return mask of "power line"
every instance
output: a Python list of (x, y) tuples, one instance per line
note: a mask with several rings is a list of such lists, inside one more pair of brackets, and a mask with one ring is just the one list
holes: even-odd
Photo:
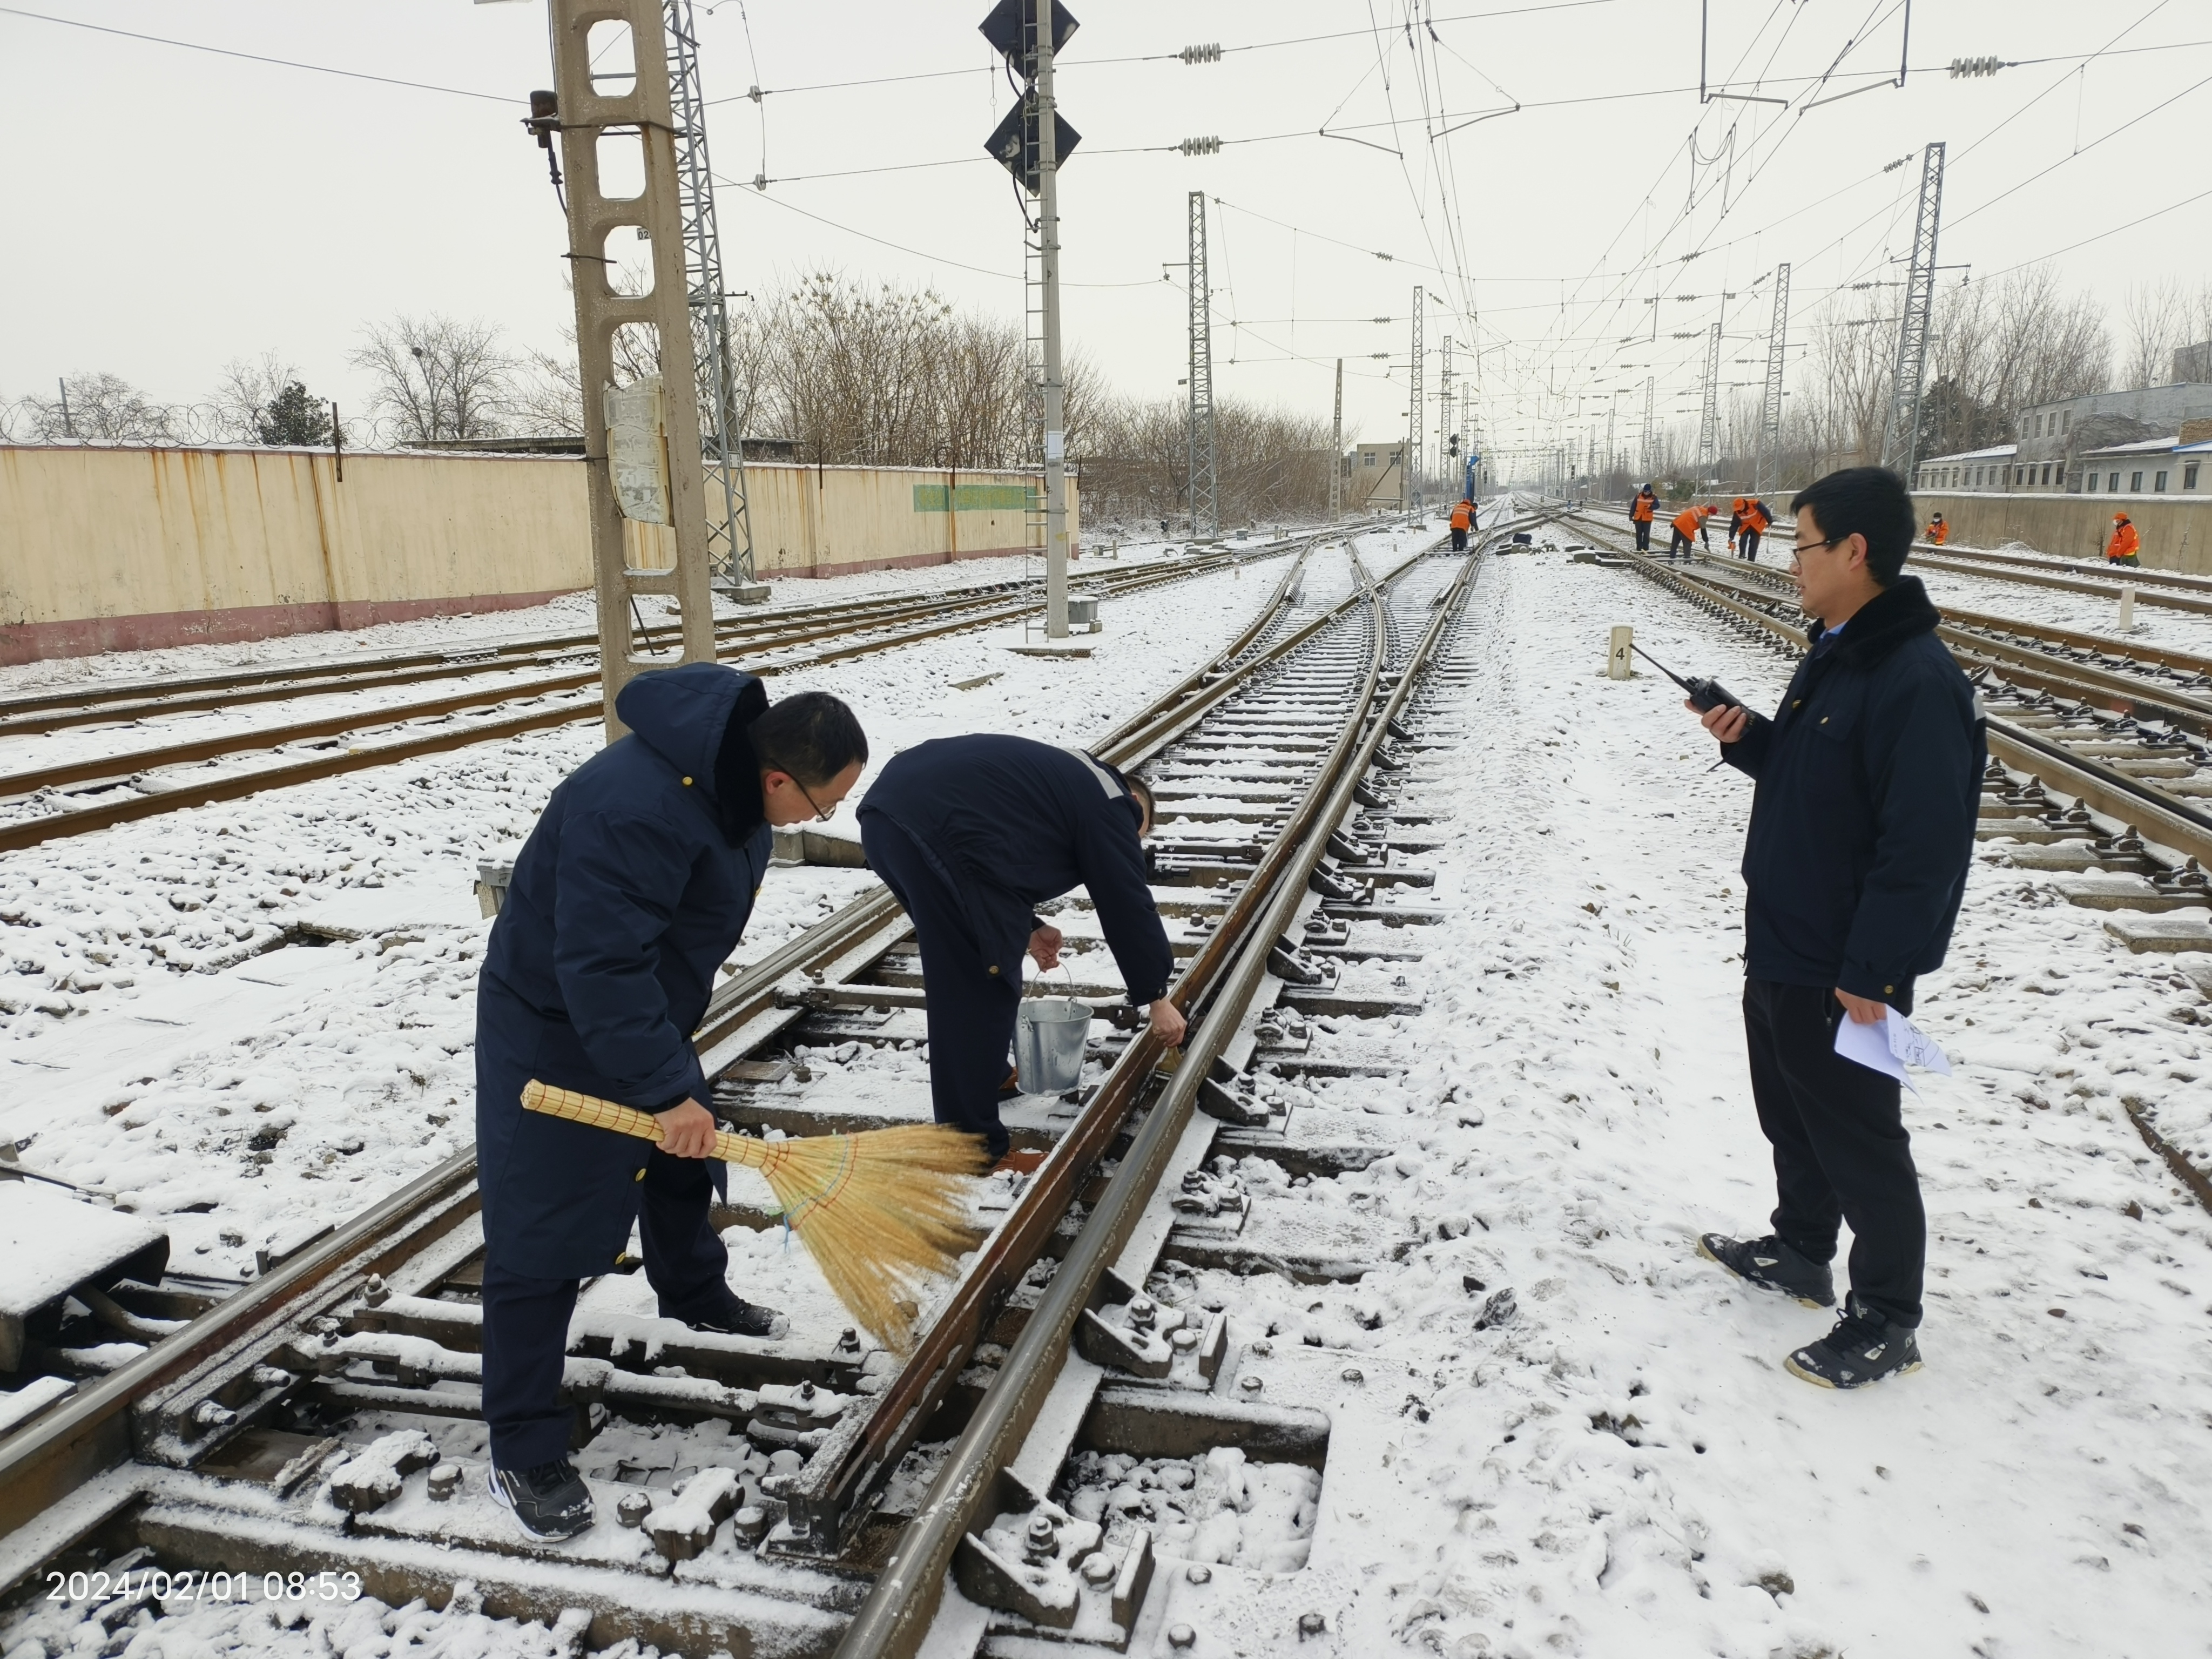
[(111, 35), (261, 64), (515, 106), (524, 101), (509, 95), (490, 94), (254, 53), (96, 24), (76, 19), (57, 16), (0, 5), (0, 13)]

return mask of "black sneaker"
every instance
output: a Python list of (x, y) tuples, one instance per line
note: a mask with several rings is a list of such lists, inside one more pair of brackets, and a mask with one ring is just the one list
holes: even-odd
[(496, 1500), (511, 1510), (524, 1536), (540, 1541), (560, 1541), (574, 1536), (594, 1524), (594, 1509), (589, 1489), (567, 1459), (562, 1457), (522, 1472), (493, 1468), (488, 1476), (490, 1492)]
[(1819, 1386), (1838, 1389), (1855, 1389), (1921, 1369), (1922, 1362), (1913, 1329), (1893, 1324), (1853, 1294), (1846, 1299), (1846, 1310), (1829, 1335), (1788, 1355), (1784, 1365), (1791, 1374)]
[(749, 1303), (732, 1293), (722, 1305), (704, 1312), (678, 1313), (662, 1307), (661, 1316), (678, 1319), (695, 1331), (759, 1339), (775, 1339), (787, 1334), (788, 1318), (774, 1310)]
[(1832, 1307), (1835, 1303), (1831, 1270), (1827, 1265), (1814, 1261), (1773, 1235), (1746, 1242), (1713, 1232), (1700, 1236), (1699, 1252), (1753, 1285), (1783, 1292), (1808, 1307)]

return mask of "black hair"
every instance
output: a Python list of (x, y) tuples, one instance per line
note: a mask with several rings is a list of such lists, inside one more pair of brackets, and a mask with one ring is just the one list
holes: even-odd
[(1156, 825), (1158, 816), (1155, 797), (1148, 783), (1134, 776), (1126, 776), (1124, 781), (1131, 795), (1139, 804), (1142, 814), (1141, 825)]
[(1824, 537), (1838, 542), (1855, 533), (1865, 538), (1867, 569), (1880, 586), (1887, 587), (1899, 574), (1917, 529), (1915, 508), (1904, 481), (1896, 472), (1877, 466), (1861, 466), (1831, 472), (1796, 495), (1790, 504), (1792, 514), (1809, 508)]
[(773, 703), (752, 722), (748, 733), (759, 769), (785, 772), (810, 789), (825, 785), (852, 763), (866, 764), (869, 751), (863, 730), (850, 708), (839, 698), (822, 691), (799, 693)]

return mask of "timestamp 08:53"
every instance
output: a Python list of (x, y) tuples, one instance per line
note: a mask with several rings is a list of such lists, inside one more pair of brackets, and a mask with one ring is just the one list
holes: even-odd
[(47, 1601), (80, 1602), (129, 1599), (155, 1602), (350, 1602), (363, 1595), (362, 1577), (355, 1571), (292, 1572), (169, 1570), (151, 1567), (119, 1572), (47, 1571)]

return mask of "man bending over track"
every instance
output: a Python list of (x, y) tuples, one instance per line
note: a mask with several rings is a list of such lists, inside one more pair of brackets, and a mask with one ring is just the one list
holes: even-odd
[[(487, 1251), (482, 1284), (483, 1412), (490, 1431), (491, 1491), (532, 1539), (565, 1539), (592, 1525), (592, 1496), (567, 1459), (574, 1412), (559, 1399), (568, 1326), (581, 1279), (609, 1273), (621, 1261), (635, 1224), (659, 1313), (704, 1331), (772, 1335), (777, 1316), (737, 1297), (726, 1284), (727, 1251), (708, 1223), (710, 1193), (720, 1182), (707, 1082), (690, 1041), (720, 967), (740, 939), (769, 863), (772, 828), (830, 814), (855, 784), (868, 753), (851, 709), (824, 692), (803, 693), (770, 707), (759, 680), (721, 664), (696, 663), (639, 676), (620, 692), (616, 710), (631, 732), (587, 761), (556, 788), (520, 854), (486, 951), (477, 1001), (477, 1161)], [(658, 1145), (522, 1109), (520, 1091), (531, 1079), (654, 1112), (664, 1131)]]
[(1088, 890), (1133, 1006), (1149, 1006), (1151, 1030), (1170, 1047), (1181, 1043), (1186, 1022), (1165, 994), (1174, 958), (1152, 897), (1142, 841), (1154, 818), (1150, 790), (1087, 753), (1008, 735), (979, 734), (928, 741), (896, 755), (867, 792), (858, 813), (868, 864), (890, 887), (915, 924), (925, 977), (933, 1103), (936, 1121), (984, 1135), (994, 1158), (1006, 1159), (1011, 1139), (999, 1119), (999, 1100), (1006, 1081), (1025, 951), (1043, 969), (1057, 965), (1062, 934), (1034, 915), (1034, 907), (1082, 884)]

